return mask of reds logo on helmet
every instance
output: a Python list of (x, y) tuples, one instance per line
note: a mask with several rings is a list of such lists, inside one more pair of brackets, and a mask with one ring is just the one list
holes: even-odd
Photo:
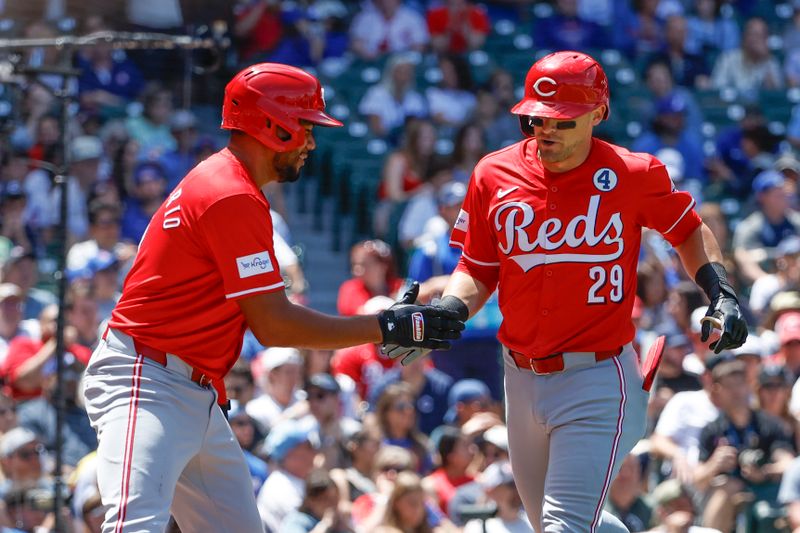
[(603, 105), (607, 106), (603, 118), (608, 119), (609, 90), (607, 77), (599, 63), (591, 57), (581, 52), (565, 51), (550, 54), (537, 61), (528, 72), (525, 83), (525, 94), (521, 101), (512, 108), (511, 112), (519, 115), (568, 120), (585, 114)]

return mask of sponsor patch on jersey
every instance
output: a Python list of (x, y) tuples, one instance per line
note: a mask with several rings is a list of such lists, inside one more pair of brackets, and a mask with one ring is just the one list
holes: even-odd
[(424, 339), (424, 319), (422, 313), (418, 312), (412, 313), (413, 335), (413, 340), (416, 342), (422, 342)]
[(268, 251), (264, 251), (258, 253), (236, 258), (236, 262), (240, 278), (246, 278), (257, 275), (273, 272), (274, 268), (269, 255)]
[(458, 217), (454, 225), (454, 229), (459, 230), (466, 232), (468, 230), (469, 222), (469, 213), (462, 208), (459, 213)]

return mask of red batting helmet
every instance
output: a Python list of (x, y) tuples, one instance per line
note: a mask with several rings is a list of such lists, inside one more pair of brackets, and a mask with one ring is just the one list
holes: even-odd
[(609, 92), (607, 77), (598, 62), (584, 53), (573, 51), (561, 51), (547, 55), (536, 62), (527, 73), (525, 83), (525, 94), (522, 100), (511, 109), (513, 114), (558, 119), (572, 119), (587, 113), (602, 105), (607, 106), (603, 119), (608, 118)]
[[(259, 63), (243, 69), (226, 86), (223, 105), (221, 128), (242, 131), (257, 139), (267, 147), (278, 152), (292, 151), (302, 146), (305, 140), (305, 130), (300, 123), (301, 119), (323, 126), (342, 126), (343, 124), (325, 113), (325, 103), (321, 84), (315, 77), (296, 67), (272, 63)], [(279, 135), (280, 128), (289, 134), (289, 139), (283, 140)]]

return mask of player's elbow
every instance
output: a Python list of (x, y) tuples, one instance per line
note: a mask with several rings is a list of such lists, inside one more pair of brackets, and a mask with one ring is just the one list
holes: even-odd
[(290, 302), (283, 291), (255, 295), (237, 301), (244, 316), (247, 324), (258, 341), (264, 346), (294, 346), (297, 340), (295, 319), (295, 305)]

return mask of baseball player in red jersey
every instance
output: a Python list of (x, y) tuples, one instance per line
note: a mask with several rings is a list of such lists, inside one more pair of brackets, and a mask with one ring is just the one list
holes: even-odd
[(98, 435), (98, 484), (106, 512), (103, 533), (164, 531), (171, 512), (183, 532), (252, 532), (263, 531), (245, 459), (218, 404), (225, 404), (223, 377), (238, 358), (246, 326), (266, 345), (335, 348), (378, 342), (433, 348), (448, 346), (447, 339), (458, 338), (463, 325), (453, 311), (412, 305), (419, 286), (413, 287), (398, 303), (378, 315), (341, 318), (324, 315), (288, 301), (274, 252), (269, 205), (260, 189), (270, 181), (287, 182), (296, 180), (309, 152), (315, 148), (312, 126), (342, 126), (325, 112), (321, 85), (316, 78), (295, 67), (264, 63), (245, 68), (226, 86), (222, 127), (232, 131), (229, 145), (191, 170), (152, 217), (105, 334), (88, 365), (84, 388), (87, 410)]
[[(526, 76), (524, 97), (511, 111), (519, 116), (525, 140), (484, 157), (475, 167), (461, 213), (453, 228), (451, 244), (463, 249), (462, 257), (446, 288), (440, 305), (459, 312), (463, 319), (477, 311), (497, 286), (503, 321), (498, 337), (504, 347), (506, 404), (510, 452), (516, 483), (532, 524), (538, 532), (627, 531), (621, 523), (602, 509), (612, 480), (625, 456), (644, 434), (647, 399), (638, 358), (631, 345), (635, 330), (630, 318), (636, 290), (636, 270), (643, 227), (656, 229), (674, 246), (684, 266), (711, 299), (707, 315), (722, 322), (721, 338), (711, 345), (717, 352), (742, 345), (748, 333), (733, 290), (728, 282), (717, 242), (694, 210), (693, 197), (675, 189), (662, 163), (651, 155), (635, 153), (592, 137), (592, 129), (609, 115), (608, 81), (598, 62), (579, 52), (556, 52), (537, 61)], [(703, 323), (703, 341), (709, 340), (711, 323)], [(416, 357), (422, 352), (414, 349), (404, 360)]]

